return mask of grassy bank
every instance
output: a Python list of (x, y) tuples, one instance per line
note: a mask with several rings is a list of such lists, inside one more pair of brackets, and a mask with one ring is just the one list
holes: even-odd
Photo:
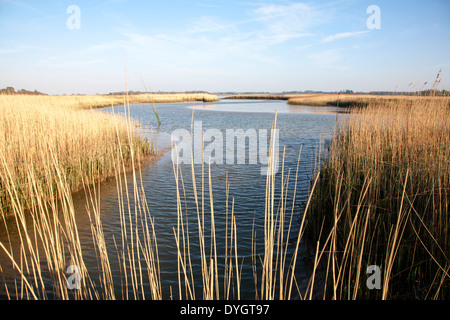
[(318, 106), (335, 106), (339, 105), (341, 107), (367, 106), (367, 104), (371, 99), (375, 100), (380, 98), (370, 98), (370, 96), (362, 95), (349, 95), (327, 94), (318, 94), (316, 95), (301, 95), (289, 98), (288, 104), (293, 105)]
[(235, 95), (230, 95), (225, 97), (224, 99), (228, 99), (255, 100), (288, 100), (289, 96), (288, 95), (278, 94), (239, 94)]
[[(430, 99), (430, 97), (424, 96), (391, 95), (380, 95), (358, 94), (322, 94), (310, 95), (306, 94), (304, 95), (298, 95), (289, 97), (288, 104), (293, 105), (318, 106), (338, 106), (344, 108), (359, 108), (377, 104), (381, 101), (394, 104), (398, 103), (403, 104), (411, 103), (419, 101), (426, 101)], [(448, 104), (448, 97), (433, 97), (433, 100)]]
[[(338, 106), (344, 108), (357, 108), (366, 107), (369, 105), (377, 104), (381, 101), (388, 103), (411, 103), (414, 101), (426, 101), (430, 99), (430, 96), (393, 95), (381, 95), (359, 94), (240, 94), (236, 95), (231, 95), (224, 98), (225, 99), (258, 100), (287, 100), (288, 105), (317, 106)], [(444, 104), (449, 103), (448, 97), (438, 96), (440, 97), (433, 97), (433, 100), (440, 101)]]
[[(185, 93), (157, 93), (155, 94), (133, 94), (126, 97), (127, 101), (132, 104), (159, 103), (171, 103), (194, 102), (211, 102), (218, 101), (218, 96), (206, 93), (191, 93), (193, 94)], [(92, 108), (107, 107), (113, 105), (120, 105), (124, 104), (124, 96), (120, 95), (101, 95), (95, 96), (91, 95), (89, 96), (74, 96), (78, 100), (79, 105), (82, 105), (86, 108)]]
[(193, 102), (211, 102), (218, 101), (218, 96), (206, 93), (156, 93), (154, 94), (134, 94), (126, 96), (124, 95), (67, 95), (52, 96), (40, 95), (35, 96), (29, 95), (2, 95), (3, 98), (9, 96), (18, 98), (20, 97), (24, 101), (37, 104), (46, 103), (51, 100), (51, 104), (60, 106), (87, 109), (100, 108), (121, 105), (125, 104), (125, 99), (129, 103), (143, 104), (150, 103), (170, 103)]
[[(347, 123), (341, 125), (330, 147), (330, 156), (322, 165), (319, 180), (314, 192), (306, 230), (307, 240), (318, 249), (317, 264), (321, 263), (327, 276), (326, 297), (338, 299), (367, 298), (400, 299), (448, 299), (450, 295), (450, 249), (448, 236), (450, 195), (450, 111), (448, 98), (381, 99), (368, 101), (364, 109), (354, 109)], [(369, 265), (377, 265), (381, 271), (380, 290), (368, 290), (366, 283), (366, 270)]]
[(389, 97), (387, 96), (381, 96), (359, 95), (349, 95), (327, 94), (241, 94), (228, 96), (224, 99), (237, 99), (260, 100), (287, 100), (287, 103), (291, 105), (318, 106), (336, 106), (338, 101), (342, 107), (346, 107), (360, 105), (367, 105), (368, 101)]
[(168, 94), (164, 94), (155, 94), (131, 95), (129, 98), (131, 103), (144, 103), (148, 102), (157, 103), (165, 103), (186, 102), (214, 102), (219, 100), (217, 96), (212, 94), (204, 93), (196, 93), (188, 94), (190, 93)]
[[(116, 180), (120, 211), (122, 215), (121, 226), (123, 248), (121, 258), (130, 257), (129, 241), (135, 239), (135, 229), (125, 221), (125, 213), (131, 214), (130, 201), (138, 191), (126, 188), (124, 181), (130, 173), (137, 179), (136, 173), (142, 160), (155, 153), (154, 147), (145, 139), (141, 139), (136, 131), (136, 124), (129, 116), (125, 117), (83, 109), (88, 107), (85, 97), (0, 96), (0, 192), (0, 232), (3, 239), (0, 243), (0, 273), (4, 281), (0, 294), (1, 298), (16, 299), (114, 299), (115, 293), (112, 287), (112, 275), (100, 215), (99, 199), (100, 195), (100, 182), (110, 176)], [(79, 235), (73, 196), (73, 192), (80, 189), (84, 191), (92, 236), (92, 245), (97, 257), (99, 279), (93, 279), (85, 264), (85, 259)], [(142, 254), (148, 254), (138, 262), (150, 274), (154, 265), (152, 258), (152, 241), (146, 233), (142, 239), (145, 249)], [(71, 290), (68, 284), (70, 273), (76, 272), (79, 277), (81, 290)], [(145, 215), (149, 212), (142, 199), (139, 203), (139, 213)], [(135, 273), (130, 273), (131, 282), (136, 290)], [(124, 207), (128, 198), (128, 212)], [(72, 270), (70, 266), (75, 266), (76, 270)], [(129, 278), (125, 276), (126, 285)], [(149, 223), (145, 227), (148, 232)]]
[[(69, 97), (0, 95), (0, 165), (0, 208), (2, 215), (15, 210), (13, 206), (18, 202), (25, 207), (33, 207), (36, 195), (45, 199), (53, 197), (53, 187), (59, 178), (58, 171), (64, 173), (68, 190), (73, 191), (80, 190), (86, 177), (91, 175), (98, 181), (115, 175), (113, 161), (121, 150), (126, 163), (131, 161), (130, 140), (135, 151), (134, 157), (142, 158), (156, 151), (148, 141), (138, 138), (135, 131), (130, 125), (135, 127), (134, 123), (129, 123), (120, 117), (89, 110), (80, 110), (100, 101), (94, 97)], [(39, 196), (35, 193), (34, 184), (39, 187)]]

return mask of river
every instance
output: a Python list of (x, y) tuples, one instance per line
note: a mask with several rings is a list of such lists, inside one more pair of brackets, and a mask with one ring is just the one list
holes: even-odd
[[(233, 211), (236, 221), (237, 248), (240, 278), (240, 299), (252, 299), (256, 297), (252, 261), (258, 262), (264, 252), (264, 221), (267, 169), (267, 153), (272, 125), (277, 111), (276, 127), (279, 131), (277, 148), (280, 162), (275, 167), (277, 181), (274, 199), (279, 199), (281, 192), (281, 176), (285, 179), (285, 211), (286, 230), (292, 214), (292, 229), (288, 241), (287, 266), (295, 244), (304, 206), (309, 196), (314, 167), (318, 165), (319, 153), (324, 156), (336, 124), (336, 108), (326, 107), (290, 106), (285, 101), (270, 100), (222, 100), (212, 103), (190, 103), (158, 104), (154, 105), (161, 120), (159, 128), (151, 105), (129, 105), (130, 116), (138, 120), (140, 133), (156, 144), (159, 151), (167, 151), (154, 161), (142, 167), (141, 174), (145, 196), (150, 214), (154, 220), (155, 232), (157, 240), (163, 299), (178, 299), (178, 277), (177, 248), (174, 233), (177, 223), (177, 201), (176, 180), (174, 174), (173, 156), (178, 153), (183, 180), (184, 188), (181, 192), (181, 209), (186, 220), (189, 224), (189, 238), (192, 268), (195, 281), (196, 297), (202, 298), (202, 283), (196, 208), (194, 198), (189, 151), (185, 144), (192, 129), (194, 139), (200, 138), (200, 150), (194, 146), (194, 163), (198, 195), (201, 200), (201, 174), (202, 170), (201, 155), (202, 131), (205, 150), (209, 152), (202, 166), (205, 174), (204, 198), (206, 249), (208, 257), (211, 249), (210, 230), (210, 208), (208, 165), (209, 155), (212, 161), (210, 166), (219, 275), (220, 297), (224, 296), (224, 281), (225, 233), (230, 231), (231, 204), (234, 199)], [(119, 298), (125, 293), (122, 265), (115, 251), (121, 236), (116, 183), (112, 181), (101, 184), (100, 197), (101, 218), (110, 259), (113, 279)], [(92, 248), (92, 237), (89, 221), (86, 215), (84, 193), (74, 194), (75, 210), (80, 239), (84, 249), (83, 255), (88, 268), (97, 266), (96, 253)], [(297, 262), (296, 277), (299, 282), (309, 277), (301, 258)], [(178, 142), (176, 151), (170, 150), (171, 142), (175, 138)], [(114, 107), (114, 113), (124, 113), (123, 106)], [(301, 150), (297, 181), (295, 183), (297, 164)], [(103, 108), (99, 112), (112, 112), (111, 108)], [(260, 290), (260, 273), (256, 287)], [(233, 135), (239, 137), (230, 142)], [(229, 297), (237, 297), (235, 292)], [(227, 199), (227, 181), (229, 190)]]

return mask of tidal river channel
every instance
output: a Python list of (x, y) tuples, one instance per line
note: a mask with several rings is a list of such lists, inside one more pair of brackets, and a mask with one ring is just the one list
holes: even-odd
[[(236, 220), (237, 249), (241, 280), (240, 289), (240, 299), (255, 299), (255, 280), (251, 262), (259, 260), (264, 251), (264, 219), (266, 192), (267, 153), (272, 125), (277, 111), (277, 118), (279, 163), (276, 169), (276, 185), (275, 198), (280, 196), (282, 175), (285, 180), (285, 219), (288, 224), (293, 211), (292, 228), (288, 242), (287, 266), (290, 262), (290, 254), (295, 246), (298, 228), (304, 206), (309, 196), (314, 167), (318, 165), (319, 155), (326, 156), (326, 147), (333, 134), (337, 118), (336, 108), (299, 106), (289, 106), (286, 101), (268, 100), (222, 100), (212, 103), (194, 103), (155, 104), (161, 122), (159, 128), (151, 105), (132, 104), (129, 109), (130, 116), (139, 121), (141, 134), (155, 142), (159, 151), (166, 151), (156, 160), (142, 167), (141, 175), (148, 208), (154, 222), (157, 241), (163, 299), (178, 299), (178, 272), (177, 247), (173, 229), (177, 227), (177, 189), (173, 161), (174, 150), (170, 150), (171, 140), (174, 136), (180, 138), (177, 150), (178, 156), (186, 161), (180, 164), (184, 187), (181, 193), (181, 207), (184, 219), (188, 222), (192, 271), (195, 279), (196, 296), (202, 298), (202, 275), (200, 266), (197, 213), (193, 191), (191, 167), (186, 156), (190, 151), (186, 148), (181, 152), (181, 140), (188, 141), (186, 136), (193, 128), (199, 131), (192, 136), (202, 137), (201, 132), (205, 132), (204, 141), (205, 151), (209, 150), (213, 160), (210, 166), (217, 247), (219, 283), (223, 287), (225, 244), (225, 234), (230, 227), (229, 223), (232, 201), (234, 200), (233, 212)], [(124, 283), (122, 266), (114, 250), (120, 245), (121, 229), (116, 183), (112, 181), (101, 184), (100, 197), (101, 218), (108, 252), (112, 252), (110, 259), (113, 280), (117, 290), (117, 296), (122, 296)], [(78, 231), (83, 246), (88, 249), (92, 240), (92, 234), (86, 214), (84, 193), (74, 195)], [(208, 222), (210, 209), (208, 160), (204, 159), (205, 184), (204, 189), (204, 213)], [(199, 201), (201, 206), (201, 157), (193, 157)], [(247, 134), (244, 151), (240, 150), (239, 142), (230, 144), (230, 132)], [(299, 283), (308, 276), (301, 258), (297, 262), (296, 277)], [(95, 249), (83, 253), (88, 269), (90, 264), (97, 266)], [(209, 222), (205, 227), (207, 257), (210, 253)], [(124, 113), (124, 106), (114, 107), (114, 113)], [(301, 151), (296, 185), (297, 162)], [(104, 108), (100, 112), (112, 112), (111, 108)], [(146, 290), (145, 284), (140, 290)], [(227, 198), (227, 182), (229, 187)], [(221, 286), (220, 295), (224, 291)], [(339, 113), (339, 117), (346, 115)]]

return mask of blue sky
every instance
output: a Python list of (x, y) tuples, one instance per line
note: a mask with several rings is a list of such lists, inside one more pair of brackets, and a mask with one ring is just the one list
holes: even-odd
[[(10, 86), (45, 92), (50, 94), (77, 93), (91, 94), (125, 90), (125, 63), (129, 90), (144, 90), (141, 77), (152, 91), (172, 91), (205, 90), (212, 92), (223, 91), (266, 91), (319, 90), (332, 91), (350, 89), (355, 91), (400, 90), (413, 91), (430, 87), (441, 68), (440, 89), (450, 89), (450, 1), (383, 1), (379, 0), (295, 1), (214, 1), (210, 0), (172, 1), (105, 0), (101, 1), (53, 0), (40, 1), (14, 0), (0, 0), (0, 88)], [(368, 29), (367, 21), (371, 14), (366, 11), (371, 4), (380, 8), (380, 29)], [(72, 4), (79, 8), (79, 20), (73, 20), (74, 11), (66, 12)], [(68, 19), (72, 22), (79, 21), (79, 29), (72, 29), (67, 26)]]

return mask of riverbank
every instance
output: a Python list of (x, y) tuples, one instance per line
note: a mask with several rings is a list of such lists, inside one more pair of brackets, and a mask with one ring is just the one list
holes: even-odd
[(430, 97), (432, 96), (406, 95), (382, 95), (360, 94), (239, 94), (226, 96), (224, 99), (251, 100), (286, 100), (288, 105), (327, 107), (334, 106), (332, 107), (349, 108), (357, 108), (366, 107), (370, 105), (376, 104), (380, 101), (403, 104), (407, 102), (411, 103), (415, 101), (426, 101), (432, 99), (435, 101), (440, 101), (444, 104), (448, 102), (448, 97), (442, 96)]
[(327, 298), (336, 299), (448, 299), (450, 295), (449, 261), (450, 253), (448, 234), (450, 195), (450, 106), (448, 98), (417, 97), (409, 99), (379, 99), (369, 101), (363, 109), (354, 109), (346, 123), (341, 123), (330, 147), (330, 154), (320, 168), (320, 175), (311, 203), (305, 237), (312, 246), (317, 247), (316, 261), (325, 265), (327, 277)]
[(398, 104), (413, 103), (421, 101), (428, 101), (431, 99), (434, 101), (439, 101), (444, 104), (449, 102), (448, 97), (442, 96), (437, 97), (431, 96), (400, 95), (379, 95), (357, 94), (321, 94), (317, 95), (305, 95), (290, 97), (287, 104), (293, 105), (316, 106), (338, 106), (344, 108), (362, 108), (371, 105), (375, 105), (382, 101), (386, 103)]
[(73, 192), (82, 189), (85, 182), (93, 180), (98, 181), (115, 175), (115, 163), (120, 155), (126, 168), (130, 167), (131, 163), (155, 154), (156, 150), (153, 144), (145, 138), (140, 138), (136, 130), (137, 123), (133, 120), (85, 109), (101, 100), (89, 97), (33, 96), (19, 95), (0, 95), (0, 130), (3, 134), (0, 137), (0, 215), (9, 214), (21, 208), (25, 209), (36, 205), (36, 201), (47, 200), (54, 196), (55, 184), (62, 179), (68, 191)]
[(207, 93), (155, 93), (153, 94), (148, 94), (110, 95), (112, 94), (104, 95), (44, 95), (8, 94), (0, 94), (1, 98), (11, 97), (8, 99), (19, 99), (29, 101), (29, 103), (46, 104), (56, 105), (62, 107), (71, 107), (83, 109), (91, 109), (108, 107), (120, 105), (124, 105), (126, 101), (132, 104), (163, 103), (201, 102), (214, 102), (220, 99), (215, 95)]
[[(75, 100), (75, 104), (83, 108), (91, 109), (94, 108), (101, 108), (121, 105), (125, 104), (125, 99), (131, 104), (144, 104), (153, 103), (157, 104), (162, 103), (205, 102), (214, 102), (219, 100), (216, 95), (205, 93), (157, 93), (155, 94), (141, 94), (119, 95), (99, 95), (77, 96), (73, 96)], [(68, 98), (72, 96), (65, 96)]]

